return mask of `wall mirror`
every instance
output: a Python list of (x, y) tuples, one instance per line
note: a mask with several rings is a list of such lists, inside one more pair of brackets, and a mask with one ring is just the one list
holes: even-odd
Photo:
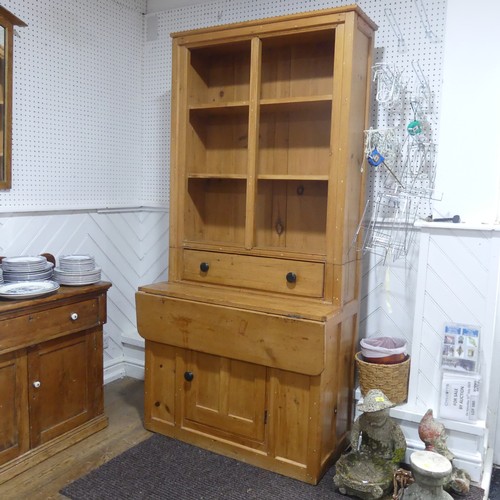
[(9, 189), (11, 186), (11, 148), (12, 136), (11, 132), (12, 122), (12, 95), (13, 73), (13, 44), (14, 26), (26, 26), (26, 24), (3, 7), (0, 6), (0, 189)]

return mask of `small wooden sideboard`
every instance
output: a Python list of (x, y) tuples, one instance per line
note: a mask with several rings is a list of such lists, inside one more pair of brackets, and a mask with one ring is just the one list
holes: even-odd
[(107, 418), (104, 414), (103, 395), (103, 325), (106, 321), (106, 295), (111, 283), (101, 282), (94, 285), (75, 287), (61, 286), (57, 292), (51, 295), (27, 300), (0, 300), (0, 484), (62, 450), (107, 426)]

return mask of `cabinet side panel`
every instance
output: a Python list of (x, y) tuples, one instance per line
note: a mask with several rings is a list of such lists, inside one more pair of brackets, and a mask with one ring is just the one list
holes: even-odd
[(357, 340), (357, 315), (353, 315), (341, 323), (339, 330), (339, 334), (337, 338), (338, 352), (336, 368), (337, 385), (336, 404), (336, 422), (335, 426), (332, 430), (337, 435), (337, 443), (340, 443), (345, 437), (347, 432), (350, 430), (353, 416), (354, 367), (354, 356), (355, 344)]
[(329, 321), (326, 326), (325, 343), (325, 350), (326, 354), (325, 363), (325, 369), (321, 376), (320, 389), (319, 425), (318, 423), (321, 446), (321, 453), (320, 466), (324, 467), (328, 465), (333, 451), (335, 451), (339, 444), (337, 439), (336, 426), (337, 413), (342, 410), (337, 408), (337, 400), (342, 381), (339, 378), (338, 371), (342, 370), (344, 365), (339, 355), (339, 340), (341, 328), (341, 324), (337, 321)]
[[(343, 253), (343, 262), (348, 266), (343, 270), (344, 278), (344, 301), (347, 302), (358, 296), (359, 290), (360, 255), (357, 249), (359, 245), (353, 244), (363, 211), (365, 202), (365, 174), (360, 171), (363, 163), (364, 147), (364, 136), (363, 132), (366, 127), (369, 92), (372, 39), (359, 31), (354, 31), (353, 55), (352, 59), (353, 63), (350, 96), (351, 94), (350, 122), (347, 148), (348, 152), (347, 161), (344, 221), (345, 234), (343, 240), (344, 244)], [(358, 263), (353, 264), (357, 259)]]
[(338, 39), (336, 45), (335, 68), (338, 77), (334, 84), (334, 106), (337, 116), (332, 125), (333, 181), (329, 194), (330, 214), (335, 215), (329, 221), (327, 232), (330, 239), (337, 235), (334, 245), (329, 249), (328, 259), (335, 265), (333, 285), (333, 299), (338, 304), (346, 303), (358, 294), (357, 266), (342, 267), (349, 262), (356, 261), (358, 257), (353, 240), (359, 224), (365, 197), (364, 188), (364, 176), (361, 170), (364, 152), (363, 141), (368, 106), (369, 68), (371, 55), (372, 39), (357, 29), (356, 19), (353, 13), (346, 16), (346, 25), (337, 30)]
[(151, 424), (155, 422), (174, 426), (175, 414), (175, 348), (164, 344), (146, 341), (145, 374), (145, 396), (144, 419), (146, 428), (149, 428)]
[(187, 81), (188, 51), (185, 47), (179, 47), (177, 42), (174, 38), (172, 52), (172, 87), (171, 110), (171, 131), (170, 180), (170, 207), (169, 242), (170, 246), (169, 259), (169, 278), (174, 281), (178, 278), (179, 261), (181, 254), (176, 251), (182, 240), (184, 232), (184, 216), (186, 153), (187, 107), (187, 98), (185, 86), (183, 83)]

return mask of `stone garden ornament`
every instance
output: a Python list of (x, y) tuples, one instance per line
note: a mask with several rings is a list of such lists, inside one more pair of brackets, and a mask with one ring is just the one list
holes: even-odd
[(377, 500), (391, 492), (393, 487), (394, 473), (399, 467), (400, 463), (405, 458), (406, 446), (406, 441), (402, 431), (399, 426), (389, 415), (389, 409), (395, 405), (379, 389), (372, 389), (367, 393), (362, 402), (358, 404), (358, 409), (363, 412), (354, 422), (350, 437), (351, 451), (340, 457), (336, 464), (336, 471), (333, 480), (336, 486), (342, 494), (355, 496), (364, 500)]

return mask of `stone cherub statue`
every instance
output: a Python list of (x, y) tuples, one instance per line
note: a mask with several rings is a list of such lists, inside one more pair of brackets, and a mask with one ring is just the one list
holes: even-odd
[(445, 490), (461, 495), (465, 495), (469, 492), (471, 479), (467, 472), (454, 466), (453, 461), (454, 456), (449, 450), (447, 446), (447, 438), (444, 425), (433, 417), (433, 410), (428, 408), (419, 425), (418, 431), (420, 439), (424, 442), (426, 451), (433, 451), (442, 455), (452, 463), (452, 471), (448, 480), (444, 485)]
[(404, 458), (406, 450), (406, 440), (398, 424), (389, 417), (389, 408), (396, 406), (379, 389), (372, 389), (367, 393), (362, 402), (358, 404), (358, 409), (363, 412), (354, 422), (350, 437), (351, 451), (340, 457), (335, 466), (336, 471), (333, 480), (340, 493), (356, 496), (364, 500), (376, 500), (381, 498), (392, 490), (394, 474), (400, 463)]

